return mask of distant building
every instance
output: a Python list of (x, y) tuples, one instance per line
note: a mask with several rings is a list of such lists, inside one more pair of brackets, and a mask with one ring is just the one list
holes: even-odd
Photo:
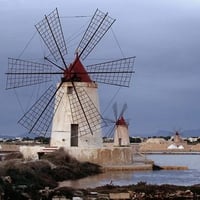
[(198, 137), (189, 137), (187, 140), (192, 143), (195, 142), (199, 141), (198, 140)]
[(178, 131), (176, 131), (174, 137), (173, 135), (171, 139), (174, 143), (178, 144), (183, 142), (183, 140)]
[(185, 146), (181, 145), (172, 144), (168, 146), (167, 149), (172, 149), (170, 150), (175, 149), (184, 149), (184, 147)]
[(171, 143), (167, 148), (167, 149), (171, 149), (171, 150), (175, 149), (180, 150), (185, 149), (184, 146), (186, 143), (180, 135), (178, 131), (176, 131), (174, 136), (171, 137), (170, 141), (174, 143)]
[(130, 146), (130, 141), (129, 136), (128, 125), (122, 115), (117, 121), (115, 125), (114, 143), (114, 146)]
[(147, 145), (148, 143), (151, 144), (166, 144), (167, 141), (165, 139), (161, 138), (150, 138), (146, 140)]

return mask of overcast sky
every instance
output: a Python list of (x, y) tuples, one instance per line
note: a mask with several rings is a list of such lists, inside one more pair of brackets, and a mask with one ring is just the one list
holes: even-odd
[[(97, 7), (104, 12), (108, 12), (110, 16), (116, 19), (115, 23), (92, 55), (87, 59), (119, 58), (126, 56), (136, 56), (135, 66), (134, 64), (135, 71), (130, 88), (120, 89), (115, 99), (121, 107), (124, 103), (128, 103), (128, 109), (124, 116), (130, 120), (130, 134), (134, 136), (149, 134), (155, 134), (159, 130), (172, 130), (179, 129), (183, 130), (194, 129), (200, 129), (200, 77), (200, 0), (194, 0), (100, 0), (68, 1), (64, 0), (0, 0), (0, 67), (0, 74), (1, 78), (0, 91), (0, 134), (5, 135), (19, 135), (26, 132), (17, 122), (22, 115), (28, 104), (28, 91), (21, 96), (20, 92), (11, 90), (5, 90), (6, 81), (7, 61), (9, 57), (28, 59), (42, 58), (44, 53), (41, 49), (41, 41), (36, 43), (37, 35), (24, 53), (23, 50), (36, 31), (34, 25), (43, 18), (44, 15), (49, 13), (57, 7), (60, 15), (64, 33), (66, 39), (88, 21), (90, 17), (80, 18), (76, 18), (73, 16), (92, 16)], [(101, 107), (102, 113), (106, 108), (112, 97), (118, 90), (118, 88), (108, 88), (100, 86), (100, 93)], [(111, 117), (111, 106), (104, 114)], [(73, 47), (69, 51), (74, 52), (74, 46), (67, 43), (68, 48)], [(119, 45), (115, 44), (117, 39)]]

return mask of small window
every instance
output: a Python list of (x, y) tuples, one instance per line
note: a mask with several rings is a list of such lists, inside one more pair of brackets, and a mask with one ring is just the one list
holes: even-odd
[(68, 88), (67, 86), (67, 94), (72, 94), (73, 92), (73, 87), (69, 86)]

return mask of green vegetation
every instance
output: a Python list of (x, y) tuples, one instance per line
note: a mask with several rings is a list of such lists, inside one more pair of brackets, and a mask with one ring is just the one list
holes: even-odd
[(138, 137), (129, 137), (130, 141), (130, 143), (141, 143), (142, 141), (142, 139)]

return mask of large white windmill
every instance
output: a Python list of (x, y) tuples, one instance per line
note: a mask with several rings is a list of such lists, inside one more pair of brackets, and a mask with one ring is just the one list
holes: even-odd
[(45, 18), (35, 25), (38, 32), (54, 59), (54, 61), (48, 57), (44, 57), (45, 63), (38, 63), (19, 59), (9, 58), (9, 65), (7, 75), (7, 89), (17, 88), (39, 84), (50, 81), (54, 75), (60, 75), (60, 82), (56, 85), (51, 85), (35, 103), (22, 117), (19, 122), (22, 126), (28, 129), (29, 133), (45, 136), (50, 127), (52, 128), (51, 141), (51, 146), (78, 147), (102, 147), (101, 128), (102, 119), (100, 114), (98, 93), (97, 91), (98, 87), (97, 83), (109, 84), (119, 86), (128, 87), (130, 83), (131, 77), (134, 72), (133, 67), (135, 57), (131, 57), (85, 66), (82, 63), (103, 37), (116, 20), (112, 18), (107, 14), (97, 9), (92, 18), (77, 48), (78, 50), (74, 60), (70, 63), (66, 63), (65, 57), (67, 54), (67, 49), (57, 8), (54, 11), (44, 17)]

